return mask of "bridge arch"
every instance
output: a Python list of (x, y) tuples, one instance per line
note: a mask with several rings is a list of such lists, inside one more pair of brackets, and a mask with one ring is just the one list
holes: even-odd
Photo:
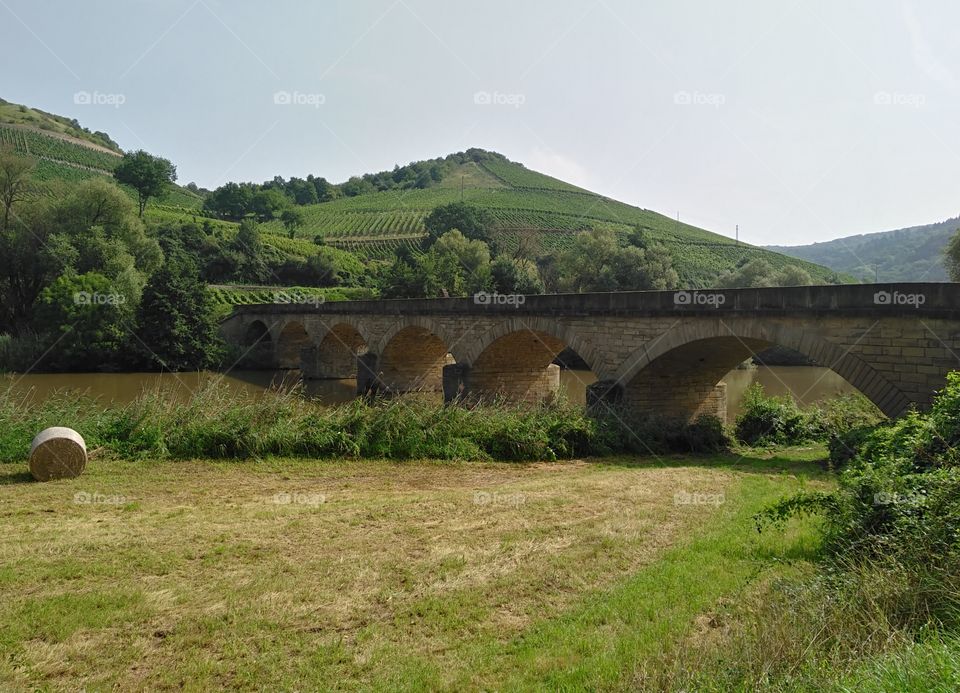
[(272, 340), (269, 328), (262, 320), (256, 319), (251, 322), (245, 329), (242, 345), (248, 347), (260, 346), (261, 342), (268, 345), (272, 343)]
[(400, 320), (382, 337), (377, 347), (377, 387), (387, 392), (438, 391), (442, 389), (444, 366), (454, 363), (455, 359), (450, 353), (450, 341), (440, 325), (430, 318), (419, 316)]
[(466, 389), (472, 397), (486, 398), (501, 397), (517, 401), (537, 401), (554, 395), (560, 388), (560, 366), (554, 363), (560, 353), (569, 347), (593, 369), (597, 362), (596, 353), (589, 343), (579, 337), (573, 329), (548, 318), (538, 317), (527, 319), (512, 319), (501, 322), (488, 330), (465, 350), (464, 363), (469, 366)]
[(530, 317), (522, 319), (515, 318), (502, 321), (481, 334), (478, 339), (472, 341), (463, 351), (458, 360), (468, 364), (475, 364), (480, 355), (499, 339), (513, 333), (529, 332), (534, 333), (543, 333), (561, 341), (573, 350), (592, 366), (599, 363), (598, 353), (590, 342), (584, 339), (571, 327), (549, 318), (541, 317)]
[(295, 320), (290, 320), (277, 327), (277, 335), (275, 341), (274, 355), (277, 369), (302, 369), (302, 351), (312, 346), (313, 340), (302, 322)]
[(370, 341), (361, 326), (348, 322), (338, 322), (328, 327), (312, 352), (308, 374), (310, 378), (325, 379), (348, 379), (357, 377), (357, 358), (368, 352)]
[(716, 413), (717, 386), (725, 375), (740, 363), (770, 346), (780, 345), (806, 355), (843, 377), (889, 416), (897, 416), (909, 407), (911, 401), (902, 391), (866, 362), (846, 349), (818, 337), (799, 326), (770, 321), (728, 319), (709, 321), (690, 321), (674, 327), (649, 340), (630, 354), (613, 379), (622, 389), (624, 402), (630, 410), (655, 412), (669, 416), (691, 416), (701, 413)]

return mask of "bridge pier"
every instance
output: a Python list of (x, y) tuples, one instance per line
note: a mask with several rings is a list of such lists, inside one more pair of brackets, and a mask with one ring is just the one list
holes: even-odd
[(378, 355), (372, 352), (367, 352), (356, 356), (357, 371), (356, 374), (356, 389), (357, 395), (362, 397), (372, 394), (377, 394), (379, 381), (377, 373), (377, 369)]
[(469, 380), (470, 366), (467, 364), (460, 364), (454, 363), (443, 366), (442, 377), (443, 400), (445, 404), (459, 401), (465, 397), (469, 388)]
[(498, 398), (513, 402), (535, 403), (556, 396), (560, 387), (560, 366), (551, 363), (544, 367), (523, 369), (512, 367), (501, 369), (486, 368), (482, 371), (475, 369), (471, 370), (465, 391), (466, 396), (476, 399), (492, 400)]
[(685, 421), (692, 421), (702, 415), (714, 416), (725, 422), (727, 414), (726, 382), (715, 383), (697, 376), (698, 375), (678, 374), (666, 374), (646, 378), (642, 385), (635, 384), (625, 389), (623, 404), (625, 411), (632, 417), (652, 416)]

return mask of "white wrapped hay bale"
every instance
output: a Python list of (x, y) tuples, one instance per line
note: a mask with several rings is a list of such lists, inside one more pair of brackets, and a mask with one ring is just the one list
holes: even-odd
[(29, 466), (32, 476), (39, 481), (46, 481), (54, 479), (74, 478), (80, 475), (84, 469), (87, 461), (87, 452), (85, 442), (78, 432), (66, 427), (51, 427), (40, 432), (32, 441), (29, 460)]

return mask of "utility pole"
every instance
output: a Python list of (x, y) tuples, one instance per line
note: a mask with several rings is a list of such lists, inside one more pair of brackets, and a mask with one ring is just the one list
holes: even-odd
[(735, 233), (736, 243), (739, 244), (739, 226), (740, 225), (736, 224), (736, 229)]
[(464, 177), (462, 174), (461, 179), (461, 202), (463, 202), (464, 190)]

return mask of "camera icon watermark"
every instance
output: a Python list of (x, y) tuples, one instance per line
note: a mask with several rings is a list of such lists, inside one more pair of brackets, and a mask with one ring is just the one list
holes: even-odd
[(81, 291), (73, 293), (73, 300), (76, 305), (114, 306), (126, 304), (126, 295), (119, 293), (105, 293)]
[(296, 91), (279, 90), (273, 94), (273, 101), (275, 105), (283, 105), (310, 106), (319, 109), (320, 106), (326, 103), (326, 98), (324, 94), (320, 93), (307, 93)]
[(875, 105), (888, 106), (903, 106), (915, 108), (920, 108), (926, 103), (926, 99), (925, 95), (917, 93), (909, 93), (882, 91), (877, 91), (872, 98)]
[(127, 503), (127, 496), (115, 494), (113, 495), (97, 492), (77, 491), (72, 498), (75, 505), (90, 505), (94, 504), (103, 505), (123, 505)]
[(526, 300), (526, 296), (522, 294), (501, 294), (494, 291), (493, 293), (482, 291), (473, 294), (473, 300), (476, 305), (500, 305), (518, 307), (523, 305)]
[(879, 291), (874, 294), (873, 300), (875, 305), (884, 306), (909, 306), (917, 308), (925, 304), (926, 298), (924, 294), (920, 293), (902, 293), (898, 291), (889, 292), (885, 291)]
[(516, 508), (522, 505), (526, 502), (526, 496), (521, 493), (506, 493), (496, 492), (478, 491), (474, 493), (473, 500), (474, 505), (481, 506), (503, 506)]
[(85, 91), (79, 91), (74, 93), (73, 98), (74, 104), (80, 105), (113, 106), (111, 107), (118, 108), (126, 102), (126, 96), (121, 93), (107, 93), (96, 91), (91, 92)]
[(685, 90), (674, 92), (673, 99), (674, 104), (679, 105), (709, 106), (718, 109), (726, 103), (726, 96), (721, 93), (708, 93), (697, 91), (690, 92)]
[(724, 294), (716, 292), (684, 291), (679, 291), (674, 293), (673, 301), (676, 306), (702, 306), (718, 308), (726, 303), (726, 297)]
[(674, 505), (712, 505), (716, 507), (726, 502), (724, 493), (712, 493), (690, 492), (683, 490), (676, 493), (673, 495)]
[(916, 505), (923, 502), (926, 498), (923, 494), (914, 492), (905, 494), (896, 492), (879, 492), (874, 495), (874, 505), (879, 506), (907, 504), (912, 505)]
[(506, 93), (495, 91), (491, 92), (487, 91), (476, 91), (473, 96), (473, 104), (485, 106), (489, 105), (502, 106), (511, 106), (515, 108), (519, 108), (525, 104), (526, 96), (521, 93)]
[(319, 493), (289, 492), (278, 492), (271, 497), (271, 502), (277, 505), (298, 505), (316, 507), (325, 503), (327, 499), (325, 494)]
[(276, 291), (273, 295), (273, 303), (277, 304), (296, 305), (318, 307), (325, 303), (325, 297), (320, 294), (315, 294), (302, 291), (292, 290), (294, 291)]

